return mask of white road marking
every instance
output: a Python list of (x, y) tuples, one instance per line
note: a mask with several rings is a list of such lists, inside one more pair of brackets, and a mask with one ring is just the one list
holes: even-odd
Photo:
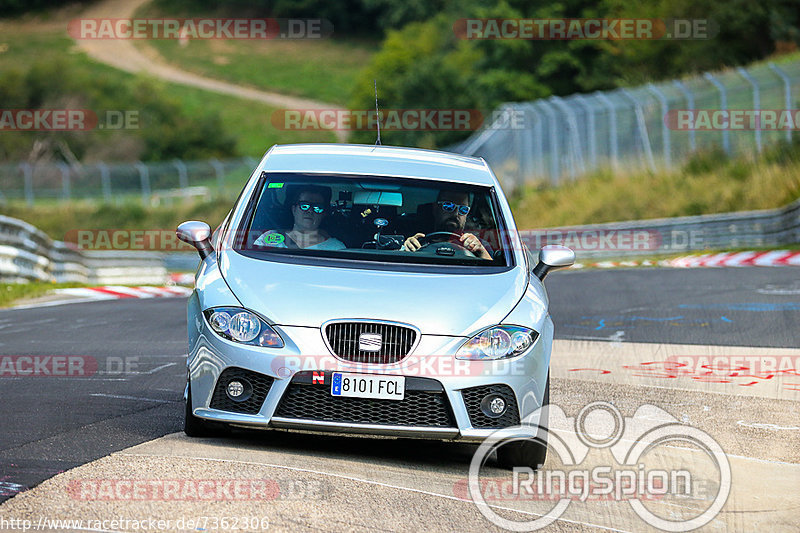
[(140, 401), (145, 401), (161, 403), (173, 403), (178, 400), (163, 400), (122, 395), (116, 395), (100, 393), (94, 393), (89, 396), (96, 397), (104, 397), (118, 399), (124, 399)]
[(779, 426), (775, 424), (766, 423), (746, 422), (744, 420), (740, 420), (736, 423), (742, 426), (754, 428), (758, 429), (781, 430), (800, 430), (800, 427), (790, 426)]

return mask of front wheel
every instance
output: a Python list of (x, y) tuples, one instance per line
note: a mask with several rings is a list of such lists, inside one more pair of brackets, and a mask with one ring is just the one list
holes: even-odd
[[(537, 438), (533, 440), (526, 440), (516, 441), (506, 444), (500, 446), (497, 451), (497, 459), (500, 466), (507, 469), (511, 470), (515, 467), (525, 466), (537, 470), (541, 468), (545, 461), (547, 453), (547, 433), (548, 419), (547, 410), (543, 409), (541, 415), (539, 422), (539, 431), (537, 431)], [(549, 388), (550, 380), (548, 375), (543, 400), (542, 407), (549, 405)]]

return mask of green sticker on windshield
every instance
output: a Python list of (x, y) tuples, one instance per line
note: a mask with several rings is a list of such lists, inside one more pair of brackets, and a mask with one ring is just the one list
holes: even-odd
[(283, 188), (284, 184), (283, 182), (273, 182), (268, 184), (268, 188)]
[(273, 233), (265, 236), (265, 242), (268, 244), (279, 244), (285, 241), (285, 237), (283, 234), (277, 233)]

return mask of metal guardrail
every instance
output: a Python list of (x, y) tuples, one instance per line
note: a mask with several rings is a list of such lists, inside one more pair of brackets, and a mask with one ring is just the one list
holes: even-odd
[[(709, 250), (724, 250), (753, 247), (776, 247), (800, 243), (800, 199), (786, 206), (776, 209), (634, 221), (563, 227), (558, 228), (557, 235), (564, 238), (559, 242), (549, 242), (553, 244), (562, 243), (568, 246), (570, 237), (577, 238), (590, 231), (599, 235), (622, 231), (633, 232), (646, 232), (648, 237), (657, 239), (656, 245), (645, 248), (609, 248), (589, 249), (577, 247), (576, 254), (580, 257), (640, 256)], [(547, 243), (548, 229), (529, 232), (539, 236), (539, 242)]]
[(91, 284), (161, 284), (168, 280), (167, 269), (164, 262), (164, 254), (156, 252), (131, 252), (119, 251), (85, 252), (73, 249), (63, 242), (51, 240), (46, 234), (24, 221), (0, 215), (0, 281), (9, 282), (45, 281), (52, 282), (75, 282)]

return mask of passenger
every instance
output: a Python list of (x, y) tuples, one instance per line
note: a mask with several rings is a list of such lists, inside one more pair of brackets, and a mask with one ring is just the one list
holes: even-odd
[(329, 209), (332, 193), (329, 187), (308, 185), (302, 187), (296, 192), (287, 196), (293, 217), (293, 227), (289, 230), (269, 230), (258, 237), (255, 241), (255, 245), (268, 247), (295, 248), (319, 250), (337, 250), (347, 248), (343, 242), (330, 236), (326, 231), (319, 228)]
[[(458, 244), (478, 257), (491, 261), (492, 257), (478, 237), (471, 233), (462, 233), (470, 210), (469, 201), (469, 194), (465, 192), (447, 191), (440, 191), (436, 202), (433, 206), (433, 230), (431, 234), (441, 232), (459, 234)], [(416, 252), (423, 246), (418, 239), (425, 237), (425, 233), (418, 233), (406, 239), (400, 250)], [(438, 240), (442, 241), (447, 240), (448, 236), (442, 235)]]

